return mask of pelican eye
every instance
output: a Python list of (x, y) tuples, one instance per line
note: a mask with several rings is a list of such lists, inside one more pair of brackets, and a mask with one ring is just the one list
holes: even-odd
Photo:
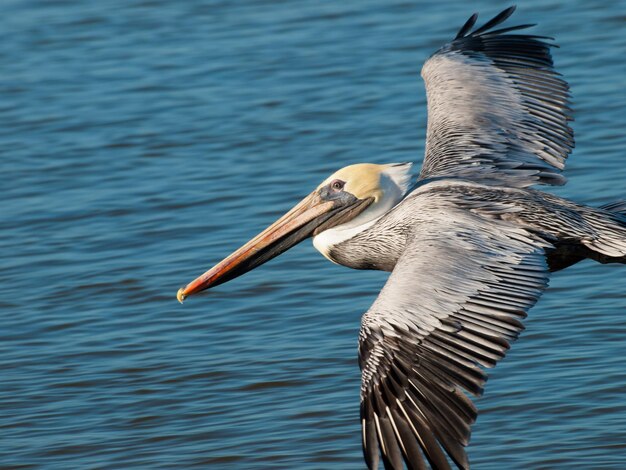
[(345, 186), (345, 182), (341, 180), (337, 179), (333, 181), (332, 181), (330, 185), (331, 189), (335, 191), (339, 191), (343, 190), (344, 186)]

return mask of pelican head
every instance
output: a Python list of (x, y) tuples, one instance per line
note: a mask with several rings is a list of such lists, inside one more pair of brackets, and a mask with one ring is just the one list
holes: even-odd
[(178, 291), (177, 298), (180, 302), (189, 296), (233, 279), (255, 268), (286, 251), (306, 238), (315, 237), (315, 245), (323, 254), (326, 244), (343, 237), (357, 229), (370, 225), (402, 199), (409, 186), (411, 163), (382, 165), (372, 164), (356, 164), (342, 168), (321, 183), (317, 188), (283, 216), (255, 237), (206, 272)]

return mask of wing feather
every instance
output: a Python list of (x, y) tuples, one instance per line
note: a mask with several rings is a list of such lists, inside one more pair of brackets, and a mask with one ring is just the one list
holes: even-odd
[(359, 344), (359, 361), (362, 371), (361, 406), (364, 454), (369, 468), (377, 469), (379, 449), (386, 469), (402, 469), (402, 460), (410, 468), (424, 468), (426, 460), (434, 469), (450, 468), (450, 461), (460, 468), (468, 468), (469, 464), (464, 448), (469, 442), (471, 427), (476, 418), (476, 408), (467, 395), (481, 395), (487, 378), (484, 368), (493, 367), (504, 355), (523, 328), (521, 321), (546, 287), (549, 274), (545, 254), (548, 243), (527, 231), (501, 220), (489, 219), (465, 210), (438, 206), (437, 211), (429, 211), (427, 206), (421, 205), (428, 216), (423, 223), (415, 224), (414, 234), (377, 299), (363, 318)]
[(511, 6), (500, 13), (486, 23), (481, 27), (477, 28), (472, 34), (472, 36), (476, 36), (502, 23), (512, 15), (516, 8), (515, 6)]
[(504, 184), (516, 187), (525, 187), (535, 184), (564, 184), (566, 180), (560, 173), (574, 145), (573, 132), (568, 123), (571, 119), (569, 87), (554, 69), (547, 37), (519, 34), (507, 34), (533, 25), (521, 25), (492, 30), (513, 14), (515, 7), (510, 7), (476, 30), (472, 31), (477, 15), (472, 16), (461, 29), (453, 41), (439, 50), (423, 65), (422, 74), (425, 81), (428, 101), (428, 123), (425, 159), (420, 175), (421, 179), (443, 176), (468, 178), (488, 184)]

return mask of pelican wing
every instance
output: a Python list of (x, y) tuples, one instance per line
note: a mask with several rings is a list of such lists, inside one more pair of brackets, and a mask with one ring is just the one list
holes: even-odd
[(500, 220), (489, 220), (462, 209), (429, 211), (428, 219), (416, 225), (416, 230), (376, 301), (363, 317), (359, 340), (359, 363), (362, 371), (361, 410), (363, 449), (369, 468), (378, 468), (379, 450), (386, 468), (401, 469), (403, 459), (409, 469), (425, 468), (424, 456), (437, 469), (450, 468), (446, 455), (461, 468), (468, 468), (468, 462), (464, 448), (468, 444), (471, 424), (476, 420), (476, 409), (466, 394), (481, 396), (486, 377), (483, 367), (493, 367), (523, 328), (521, 321), (547, 285), (548, 271), (544, 250), (551, 245), (531, 233)]
[(567, 122), (571, 120), (568, 85), (554, 69), (549, 44), (544, 41), (545, 37), (506, 33), (531, 26), (524, 25), (495, 30), (491, 29), (506, 20), (515, 10), (511, 7), (471, 33), (477, 14), (471, 17), (451, 43), (447, 44), (426, 61), (421, 71), (427, 90), (428, 116), (426, 151), (420, 177), (455, 176), (493, 184), (524, 187), (539, 183), (557, 185), (564, 184), (566, 180), (560, 173), (574, 145), (573, 132)]

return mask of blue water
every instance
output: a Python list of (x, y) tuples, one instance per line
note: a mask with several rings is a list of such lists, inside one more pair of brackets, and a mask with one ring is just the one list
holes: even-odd
[[(335, 169), (353, 162), (421, 161), (425, 129), (425, 95), (419, 73), (421, 65), (476, 9), (492, 16), (504, 7), (501, 2), (320, 1), (123, 1), (91, 2), (4, 0), (0, 22), (0, 138), (3, 201), (0, 216), (0, 468), (210, 468), (363, 469), (358, 418), (359, 374), (355, 352), (360, 318), (386, 279), (386, 273), (353, 271), (327, 263), (307, 241), (259, 270), (179, 306), (175, 291), (275, 219)], [(468, 452), (475, 469), (626, 468), (626, 268), (585, 262), (553, 277), (552, 286), (532, 311), (523, 336), (492, 374)], [(561, 48), (554, 51), (557, 66), (570, 82), (575, 100), (577, 147), (568, 165), (569, 184), (555, 193), (595, 205), (626, 197), (625, 1), (524, 1), (512, 21), (540, 23), (535, 33), (555, 36)]]

